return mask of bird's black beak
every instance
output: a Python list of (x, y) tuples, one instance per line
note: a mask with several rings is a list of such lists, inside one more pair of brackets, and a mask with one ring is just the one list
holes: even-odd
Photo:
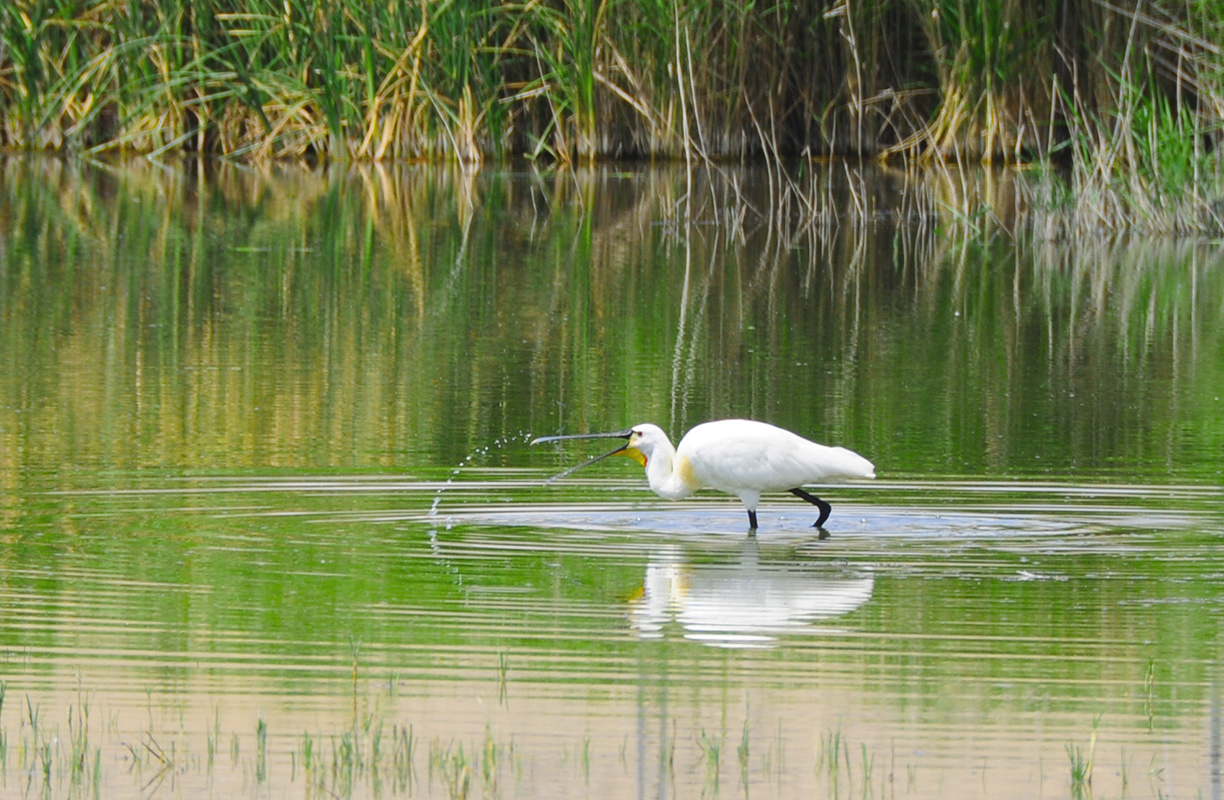
[(595, 457), (567, 469), (549, 479), (550, 483), (567, 476), (578, 470), (615, 455), (625, 455), (630, 456), (644, 465), (645, 459), (638, 451), (630, 446), (629, 440), (634, 431), (630, 428), (622, 431), (605, 433), (573, 434), (539, 437), (530, 442), (530, 445), (559, 441), (583, 439), (603, 439), (622, 438), (626, 440), (624, 444), (609, 452)]
[(627, 440), (631, 437), (633, 432), (631, 428), (622, 431), (602, 433), (570, 434), (538, 437), (529, 443), (533, 446), (537, 444), (551, 442), (567, 440), (590, 439), (603, 439), (622, 438)]

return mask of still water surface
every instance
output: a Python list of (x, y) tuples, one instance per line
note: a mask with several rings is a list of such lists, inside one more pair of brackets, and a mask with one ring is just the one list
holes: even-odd
[[(952, 180), (828, 166), (786, 184), (763, 172), (696, 173), (657, 169), (462, 173), (445, 169), (123, 165), (0, 160), (0, 743), (0, 794), (6, 797), (1221, 797), (1221, 647), (1224, 642), (1224, 261), (1218, 243), (1174, 240), (1048, 242), (1008, 234), (1015, 221), (956, 213), (966, 185), (1004, 201), (1015, 188), (991, 175)], [(607, 462), (554, 484), (544, 479), (596, 450), (581, 444), (528, 448), (532, 436), (657, 422), (676, 435), (695, 423), (724, 416), (760, 417), (871, 457), (880, 479), (821, 491), (835, 506), (823, 540), (810, 527), (814, 509), (787, 496), (766, 498), (754, 539), (738, 500), (709, 493), (678, 504), (654, 499), (635, 464)]]

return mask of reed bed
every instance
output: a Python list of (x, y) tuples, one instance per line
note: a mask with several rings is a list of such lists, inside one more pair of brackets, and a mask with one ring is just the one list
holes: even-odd
[(1030, 199), (1058, 214), (1038, 221), (1054, 235), (1089, 228), (1212, 231), (1220, 229), (1220, 130), (1224, 95), (1224, 7), (1208, 0), (1026, 2), (1022, 0), (834, 0), (748, 4), (726, 0), (488, 0), (369, 4), (348, 0), (147, 0), (143, 2), (14, 0), (0, 6), (0, 146), (80, 152), (207, 153), (252, 160), (289, 157), (456, 160), (470, 165), (517, 155), (559, 163), (615, 158), (729, 159), (849, 156), (959, 164), (985, 162), (1041, 166)]

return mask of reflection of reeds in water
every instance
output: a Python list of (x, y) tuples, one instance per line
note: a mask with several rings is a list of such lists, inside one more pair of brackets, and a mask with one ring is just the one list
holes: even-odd
[[(1021, 213), (973, 214), (980, 197), (996, 209), (1019, 208), (1017, 184), (1000, 173), (855, 168), (837, 163), (787, 176), (729, 169), (576, 171), (525, 177), (382, 165), (318, 172), (302, 165), (246, 168), (204, 163), (90, 168), (59, 161), (9, 161), (0, 166), (5, 232), (2, 345), (24, 365), (0, 376), (7, 408), (31, 408), (41, 424), (5, 424), (6, 457), (165, 464), (339, 464), (452, 463), (477, 446), (524, 431), (581, 430), (653, 417), (676, 431), (708, 417), (747, 414), (819, 428), (827, 437), (888, 450), (889, 431), (909, 418), (913, 391), (929, 391), (946, 439), (935, 451), (983, 449), (965, 437), (992, 425), (996, 436), (1030, 404), (1060, 414), (1040, 384), (1069, 386), (1091, 399), (1100, 387), (1161, 376), (1163, 410), (1146, 407), (1151, 385), (1121, 406), (1115, 394), (1093, 399), (1111, 414), (1143, 415), (1154, 438), (1171, 412), (1194, 406), (1218, 379), (1219, 332), (1212, 322), (1223, 291), (1215, 252), (1192, 242), (1029, 239), (1018, 232)], [(900, 392), (895, 388), (915, 363), (930, 365)], [(1205, 442), (1223, 435), (1195, 421)], [(939, 386), (970, 386), (964, 398)], [(992, 441), (990, 458), (1009, 459)]]

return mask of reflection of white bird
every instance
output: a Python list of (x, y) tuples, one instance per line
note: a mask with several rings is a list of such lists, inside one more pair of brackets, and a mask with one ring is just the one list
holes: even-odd
[(666, 434), (656, 425), (645, 423), (620, 432), (539, 437), (532, 444), (572, 439), (623, 438), (628, 441), (623, 446), (564, 471), (556, 479), (615, 454), (633, 458), (645, 467), (650, 488), (662, 498), (675, 500), (685, 498), (705, 486), (739, 496), (747, 509), (751, 530), (758, 528), (756, 511), (762, 492), (787, 491), (819, 507), (820, 513), (814, 527), (821, 527), (830, 514), (831, 505), (801, 488), (804, 484), (851, 478), (875, 478), (873, 463), (846, 448), (819, 445), (782, 428), (758, 421), (731, 419), (704, 423), (692, 428), (674, 449)]
[(815, 621), (833, 619), (860, 608), (871, 599), (875, 582), (870, 574), (826, 574), (822, 568), (791, 559), (762, 563), (756, 548), (743, 550), (738, 562), (692, 563), (685, 553), (677, 551), (654, 554), (647, 565), (642, 594), (629, 602), (631, 624), (643, 638), (663, 638), (668, 623), (679, 623), (685, 637), (721, 647), (767, 647), (781, 634), (802, 631)]

